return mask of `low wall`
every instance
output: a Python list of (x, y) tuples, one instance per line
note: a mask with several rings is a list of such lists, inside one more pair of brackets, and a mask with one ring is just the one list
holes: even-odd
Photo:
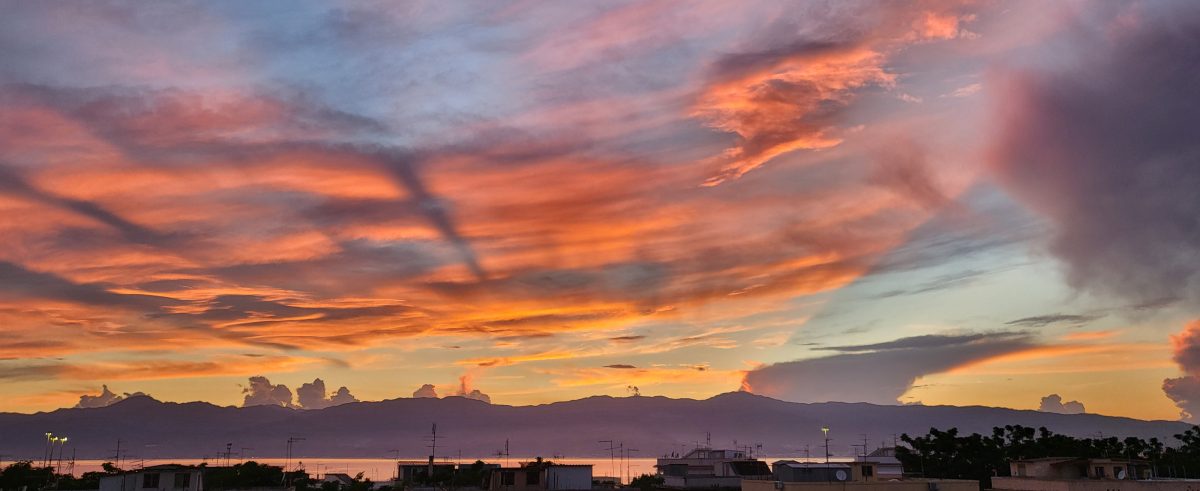
[(1140, 480), (1094, 479), (1043, 479), (1023, 477), (992, 477), (992, 486), (993, 490), (1016, 491), (1200, 491), (1200, 481), (1194, 480), (1174, 480), (1170, 479)]
[(910, 479), (911, 480), (887, 481), (817, 482), (791, 482), (748, 480), (742, 481), (742, 491), (979, 491), (979, 482), (970, 480), (954, 480)]

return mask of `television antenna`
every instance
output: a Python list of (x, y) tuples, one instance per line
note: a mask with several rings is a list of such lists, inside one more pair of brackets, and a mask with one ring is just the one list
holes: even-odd
[(289, 470), (293, 453), (293, 448), (296, 443), (306, 440), (302, 437), (289, 437), (287, 441), (286, 456), (284, 471), (284, 484), (287, 485), (289, 478)]
[(610, 440), (602, 440), (597, 443), (607, 443), (610, 451), (610, 475), (616, 477), (615, 454), (616, 446), (614, 441)]
[(505, 460), (505, 467), (509, 467), (509, 459), (510, 455), (509, 446), (509, 440), (506, 438), (503, 450), (498, 450), (495, 455), (499, 458), (499, 457), (503, 457)]

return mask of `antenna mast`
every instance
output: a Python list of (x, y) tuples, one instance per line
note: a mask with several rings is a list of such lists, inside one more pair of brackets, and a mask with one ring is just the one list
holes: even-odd
[(437, 425), (435, 421), (432, 425), (432, 431), (430, 439), (430, 447), (431, 451), (429, 456), (427, 474), (429, 480), (432, 484), (434, 477), (434, 462), (436, 457), (437, 431)]

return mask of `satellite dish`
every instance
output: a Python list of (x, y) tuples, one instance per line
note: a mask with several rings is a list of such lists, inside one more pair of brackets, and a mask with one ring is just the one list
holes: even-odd
[(835, 476), (838, 481), (846, 481), (848, 476), (844, 470), (840, 470), (836, 471)]
[(1116, 478), (1120, 480), (1126, 479), (1127, 474), (1125, 469), (1118, 469), (1116, 473)]

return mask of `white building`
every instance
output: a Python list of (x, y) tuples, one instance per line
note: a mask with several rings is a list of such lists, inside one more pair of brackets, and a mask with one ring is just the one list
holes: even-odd
[(199, 467), (171, 464), (147, 467), (137, 471), (121, 473), (117, 475), (101, 477), (98, 491), (203, 491), (203, 473)]
[(766, 463), (747, 456), (745, 452), (737, 450), (722, 450), (706, 448), (698, 448), (681, 457), (677, 458), (664, 457), (657, 459), (656, 467), (659, 475), (664, 479), (664, 486), (671, 488), (740, 488), (743, 479), (772, 479), (772, 472)]
[(544, 463), (530, 463), (517, 467), (495, 468), (490, 471), (486, 488), (490, 491), (578, 491), (589, 490), (593, 489), (592, 465), (571, 465)]

